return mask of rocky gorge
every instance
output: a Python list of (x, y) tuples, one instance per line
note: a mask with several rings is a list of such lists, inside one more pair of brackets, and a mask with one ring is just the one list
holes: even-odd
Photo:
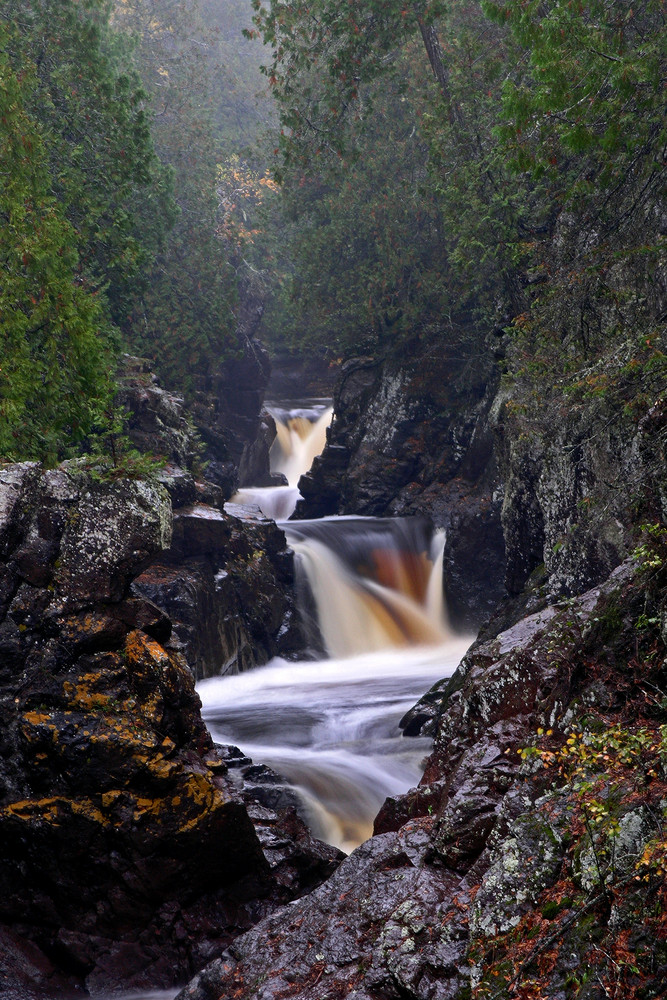
[[(2, 870), (3, 977), (7, 996), (18, 1000), (135, 987), (169, 987), (197, 973), (180, 997), (338, 998), (607, 997), (657, 998), (667, 991), (664, 811), (667, 798), (665, 533), (665, 401), (655, 394), (640, 413), (607, 412), (597, 400), (568, 408), (554, 433), (507, 392), (497, 367), (503, 344), (494, 342), (475, 370), (443, 356), (407, 363), (363, 358), (343, 366), (334, 396), (335, 417), (325, 452), (302, 482), (298, 518), (335, 513), (426, 515), (447, 531), (443, 576), (451, 615), (460, 627), (483, 629), (454, 674), (427, 693), (401, 722), (406, 736), (427, 732), (434, 740), (419, 787), (386, 801), (375, 821), (375, 835), (346, 859), (311, 838), (293, 806), (271, 807), (261, 793), (262, 778), (240, 750), (215, 747), (201, 720), (193, 679), (252, 667), (277, 654), (290, 656), (303, 642), (293, 596), (293, 558), (276, 523), (228, 503), (235, 479), (223, 480), (222, 432), (202, 433), (214, 475), (200, 476), (183, 407), (136, 365), (125, 389), (138, 443), (151, 424), (152, 449), (170, 460), (156, 480), (101, 479), (79, 462), (48, 471), (30, 464), (2, 468), (3, 621)], [(640, 517), (653, 527), (637, 540), (632, 526)]]

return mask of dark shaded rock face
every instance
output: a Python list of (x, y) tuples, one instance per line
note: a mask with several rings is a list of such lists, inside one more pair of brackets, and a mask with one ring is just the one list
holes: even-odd
[(158, 378), (153, 372), (150, 361), (125, 354), (122, 359), (118, 380), (119, 386), (117, 400), (126, 413), (126, 433), (139, 453), (163, 457), (171, 464), (187, 470), (201, 462), (201, 448), (194, 425), (185, 408), (184, 400), (160, 386)]
[(228, 499), (239, 485), (239, 477), (246, 483), (257, 483), (258, 478), (269, 474), (268, 465), (262, 465), (268, 454), (258, 450), (256, 442), (259, 436), (265, 392), (270, 374), (270, 361), (266, 350), (259, 341), (247, 337), (242, 356), (236, 359), (227, 359), (218, 372), (201, 381), (191, 405), (192, 416), (204, 446), (203, 458), (207, 463), (207, 478), (221, 486)]
[(325, 358), (291, 354), (287, 351), (279, 351), (271, 356), (271, 375), (267, 389), (267, 399), (274, 401), (293, 400), (309, 397), (330, 398), (338, 375), (339, 362), (326, 360)]
[(504, 400), (499, 419), (499, 449), (506, 485), (501, 518), (507, 551), (507, 586), (510, 593), (519, 594), (532, 571), (543, 562), (548, 582), (548, 597), (576, 594), (607, 576), (632, 548), (632, 526), (639, 521), (660, 519), (665, 508), (666, 490), (667, 405), (663, 399), (645, 409), (628, 411), (604, 400), (566, 403), (546, 397), (540, 418), (526, 416), (515, 400)]
[[(141, 481), (97, 482), (74, 464), (45, 472), (37, 465), (25, 464), (0, 469), (0, 924), (13, 928), (3, 939), (17, 954), (10, 996), (31, 998), (58, 986), (57, 969), (96, 990), (126, 986), (167, 986), (185, 978), (266, 912), (320, 880), (335, 864), (335, 852), (313, 846), (292, 810), (282, 814), (261, 805), (229, 777), (225, 756), (215, 749), (202, 722), (191, 670), (177, 650), (164, 646), (171, 634), (171, 620), (151, 601), (129, 590), (132, 579), (161, 553), (187, 543), (194, 550), (222, 545), (221, 532), (230, 544), (242, 545), (219, 511), (212, 509), (205, 527), (194, 529), (183, 512), (173, 534), (171, 503), (163, 486)], [(246, 801), (259, 811), (251, 820)]]
[(221, 509), (202, 503), (192, 503), (175, 510), (172, 545), (133, 582), (133, 593), (150, 599), (169, 615), (173, 623), (174, 648), (180, 649), (197, 678), (238, 672), (265, 662), (273, 656), (294, 654), (302, 645), (301, 629), (295, 606), (293, 554), (287, 550), (284, 533), (256, 509), (227, 504)]
[(147, 360), (124, 355), (119, 378), (118, 400), (127, 413), (126, 431), (129, 437), (140, 452), (163, 457), (173, 465), (202, 474), (222, 491), (223, 498), (228, 500), (240, 485), (272, 485), (276, 481), (270, 476), (268, 454), (275, 435), (273, 420), (262, 408), (271, 369), (268, 353), (259, 341), (246, 337), (242, 355), (235, 359), (227, 359), (215, 374), (202, 379), (186, 409), (184, 400), (161, 387)]
[[(254, 441), (241, 435), (232, 451), (222, 449), (231, 412), (243, 402), (243, 394), (234, 379), (244, 377), (246, 359), (227, 363), (218, 389), (221, 394), (234, 383), (236, 395), (222, 406), (222, 396), (207, 396), (213, 412), (206, 418), (217, 424), (221, 445), (206, 465), (196, 429), (181, 400), (160, 387), (147, 362), (126, 356), (119, 399), (127, 411), (128, 434), (138, 449), (168, 460), (158, 477), (169, 493), (175, 513), (172, 544), (135, 580), (134, 592), (154, 602), (172, 619), (173, 631), (170, 647), (183, 653), (196, 678), (248, 669), (277, 655), (291, 655), (303, 644), (294, 600), (292, 555), (286, 550), (284, 534), (260, 514), (234, 507), (225, 512), (223, 504), (237, 484), (236, 458), (242, 462), (241, 474), (269, 483), (268, 451), (275, 435), (274, 419), (267, 414), (262, 417), (265, 432)], [(262, 349), (256, 345), (257, 355), (252, 354), (250, 391), (243, 434), (251, 435), (258, 427), (261, 395), (268, 373), (268, 362)], [(230, 461), (230, 477), (221, 480), (219, 460)]]
[[(607, 801), (610, 818), (586, 824), (586, 801), (578, 785), (543, 763), (562, 751), (574, 720), (597, 718), (590, 734), (619, 725), (629, 726), (628, 748), (637, 737), (649, 742), (666, 715), (658, 703), (667, 691), (664, 582), (647, 594), (646, 578), (625, 564), (603, 585), (564, 605), (547, 608), (469, 652), (456, 674), (413, 711), (430, 718), (436, 742), (420, 788), (386, 803), (376, 821), (376, 835), (348, 858), (329, 881), (298, 902), (275, 913), (240, 938), (179, 995), (179, 1000), (212, 1000), (233, 996), (263, 1000), (343, 1000), (462, 1000), (471, 997), (566, 997), (568, 983), (595, 974), (587, 997), (602, 1000), (619, 967), (617, 957), (625, 953), (624, 982), (642, 984), (644, 997), (662, 996), (665, 986), (664, 908), (667, 882), (661, 862), (644, 868), (641, 859), (661, 850), (667, 774), (656, 744), (644, 762), (645, 776), (638, 780), (634, 761), (601, 757), (591, 775), (591, 809)], [(654, 621), (638, 638), (635, 622), (642, 613)], [(535, 744), (534, 756), (517, 752)]]
[(494, 453), (495, 396), (499, 379), (492, 348), (486, 359), (468, 363), (433, 351), (407, 361), (354, 360), (344, 365), (334, 395), (334, 418), (325, 451), (298, 484), (304, 499), (297, 507), (297, 517), (309, 518), (335, 513), (378, 515), (424, 515), (448, 530), (445, 554), (445, 585), (450, 613), (455, 624), (468, 628), (479, 625), (504, 595), (504, 547), (501, 523), (502, 490)]

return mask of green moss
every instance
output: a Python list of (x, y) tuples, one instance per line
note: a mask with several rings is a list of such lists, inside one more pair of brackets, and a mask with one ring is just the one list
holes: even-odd
[(623, 619), (621, 609), (611, 602), (600, 616), (598, 622), (597, 633), (601, 640), (607, 643), (613, 640), (623, 630)]

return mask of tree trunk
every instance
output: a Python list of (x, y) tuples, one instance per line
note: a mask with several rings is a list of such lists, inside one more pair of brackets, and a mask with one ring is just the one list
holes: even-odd
[(449, 73), (443, 59), (442, 52), (435, 27), (431, 24), (427, 24), (424, 19), (424, 10), (421, 4), (416, 3), (413, 8), (432, 70), (447, 104), (449, 109), (450, 120), (462, 125), (462, 118), (460, 110), (452, 97), (449, 85)]

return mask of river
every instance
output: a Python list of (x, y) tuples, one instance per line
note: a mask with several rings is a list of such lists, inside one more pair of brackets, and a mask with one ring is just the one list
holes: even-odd
[(316, 836), (348, 852), (372, 834), (373, 818), (387, 796), (399, 794), (418, 783), (429, 740), (403, 738), (398, 725), (400, 718), (434, 682), (454, 672), (471, 639), (453, 634), (448, 626), (442, 590), (442, 554), (445, 536), (420, 519), (328, 518), (317, 521), (285, 521), (298, 498), (297, 481), (323, 447), (331, 410), (327, 400), (305, 400), (271, 407), (279, 431), (272, 455), (272, 469), (286, 474), (289, 486), (240, 490), (233, 499), (236, 503), (255, 504), (279, 522), (295, 552), (303, 602), (311, 618), (312, 650), (299, 662), (276, 660), (242, 675), (208, 679), (198, 684), (204, 718), (216, 742), (238, 744), (248, 756), (275, 769), (293, 786), (301, 801), (303, 814)]

